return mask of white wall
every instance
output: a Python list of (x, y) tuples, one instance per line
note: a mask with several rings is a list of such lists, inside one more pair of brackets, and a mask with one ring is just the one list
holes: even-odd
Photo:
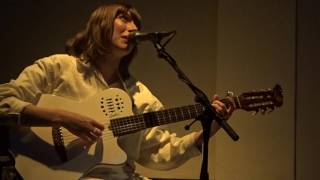
[(277, 82), (283, 87), (284, 101), (283, 107), (270, 114), (252, 116), (246, 112), (235, 112), (230, 123), (239, 134), (241, 139), (237, 142), (233, 142), (225, 133), (220, 132), (216, 138), (216, 159), (215, 163), (216, 179), (241, 180), (292, 180), (294, 177), (294, 122), (295, 52), (295, 5), (293, 1), (282, 1), (272, 0), (268, 1), (258, 0), (246, 0), (238, 1), (225, 0), (219, 1), (218, 12), (218, 16), (217, 83), (217, 93), (222, 94), (227, 90), (233, 90), (238, 94), (244, 91), (253, 90), (258, 90), (262, 88), (272, 88)]

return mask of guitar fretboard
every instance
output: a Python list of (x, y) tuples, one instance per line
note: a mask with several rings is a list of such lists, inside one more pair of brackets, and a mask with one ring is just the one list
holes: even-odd
[[(205, 108), (200, 104), (196, 104), (192, 105), (185, 106), (164, 110), (152, 112), (145, 113), (140, 115), (135, 115), (127, 117), (119, 118), (110, 120), (110, 124), (109, 129), (113, 132), (114, 136), (120, 136), (140, 131), (149, 128), (161, 125), (172, 123), (195, 118), (202, 114)], [(272, 90), (268, 90), (259, 92), (255, 92), (243, 93), (239, 96), (234, 96), (219, 100), (226, 105), (227, 108), (231, 107), (233, 110), (238, 109), (243, 109), (247, 111), (254, 111), (258, 112), (261, 109), (265, 111), (268, 108), (273, 110), (275, 106), (279, 108), (282, 104), (282, 100), (281, 87), (277, 86)]]
[(109, 128), (113, 131), (114, 136), (121, 136), (132, 133), (149, 128), (161, 125), (177, 122), (181, 121), (195, 118), (201, 114), (205, 110), (201, 104), (194, 104), (196, 105), (191, 105), (159, 111), (145, 113), (140, 115), (136, 115), (120, 118), (110, 120), (110, 124)]

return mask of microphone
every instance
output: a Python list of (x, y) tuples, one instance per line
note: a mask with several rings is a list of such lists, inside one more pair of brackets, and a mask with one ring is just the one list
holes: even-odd
[(164, 32), (166, 31), (160, 32), (150, 32), (148, 33), (136, 31), (134, 32), (130, 32), (128, 36), (129, 41), (135, 42), (136, 43), (144, 41), (150, 41), (155, 42), (160, 40), (164, 38), (165, 37), (170, 36), (170, 35), (175, 33), (177, 31)]

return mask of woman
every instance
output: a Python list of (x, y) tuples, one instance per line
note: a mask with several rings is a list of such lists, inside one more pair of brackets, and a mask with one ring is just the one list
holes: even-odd
[[(140, 30), (141, 26), (141, 18), (137, 11), (130, 5), (119, 3), (99, 6), (92, 14), (85, 29), (67, 42), (67, 49), (68, 55), (62, 54), (55, 55), (41, 59), (25, 69), (16, 80), (0, 86), (0, 113), (20, 113), (23, 123), (32, 126), (48, 126), (57, 127), (62, 126), (82, 139), (91, 143), (95, 142), (102, 136), (105, 126), (91, 118), (57, 108), (42, 108), (35, 105), (41, 94), (52, 94), (80, 101), (111, 87), (123, 89), (129, 94), (133, 101), (133, 110), (135, 114), (159, 110), (163, 108), (159, 100), (153, 96), (146, 86), (129, 75), (128, 67), (137, 51), (137, 47), (128, 40), (129, 33)], [(105, 166), (105, 173), (101, 175), (94, 172), (87, 172), (86, 176), (97, 177), (107, 179), (141, 179), (134, 171), (134, 161), (151, 168), (163, 170), (175, 168), (191, 158), (200, 154), (199, 147), (201, 143), (201, 132), (194, 132), (180, 138), (159, 127), (150, 129), (120, 138), (119, 143), (128, 156), (126, 163), (122, 166)], [(223, 115), (229, 116), (232, 112), (215, 97), (212, 106)]]

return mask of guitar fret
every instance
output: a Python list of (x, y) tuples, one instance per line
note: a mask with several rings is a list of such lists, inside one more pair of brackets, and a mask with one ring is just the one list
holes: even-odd
[(197, 106), (193, 109), (195, 109), (195, 113), (198, 114), (199, 114)]
[(167, 111), (167, 114), (168, 118), (166, 119), (172, 119), (172, 118), (169, 111)]
[(201, 113), (203, 112), (203, 108), (201, 104), (197, 104), (195, 105), (191, 105), (178, 108), (173, 108), (171, 109), (145, 113), (140, 115), (137, 115), (110, 120), (111, 124), (110, 127), (113, 132), (115, 136), (119, 136), (139, 131), (144, 129), (153, 127), (165, 124), (172, 123), (179, 121), (195, 118)]
[(179, 116), (178, 115), (176, 111), (172, 110), (173, 111), (175, 115), (175, 119), (177, 120)]
[(190, 119), (192, 117), (190, 112), (189, 109), (185, 109), (186, 113), (187, 111), (186, 117), (188, 117)]
[(170, 115), (169, 111), (163, 111), (164, 116), (163, 117), (163, 124), (166, 123), (167, 124), (170, 119)]
[(163, 120), (164, 120), (164, 116), (163, 111), (160, 111), (157, 113), (158, 117), (157, 115), (156, 120), (157, 124), (153, 124), (156, 125), (160, 125)]
[(237, 102), (237, 104), (236, 108), (241, 108), (241, 104), (240, 100), (238, 96), (237, 96), (233, 98), (237, 100), (234, 102)]
[[(136, 128), (133, 130), (136, 131), (141, 130), (145, 128), (145, 124), (144, 121), (143, 116), (139, 115), (141, 116), (137, 116), (134, 118), (132, 118), (133, 124), (135, 122), (139, 122), (137, 123), (136, 124)], [(130, 130), (129, 131), (130, 133)]]
[(177, 117), (174, 111), (170, 110), (172, 111), (168, 111), (171, 117), (170, 119), (173, 119), (171, 120), (176, 121)]
[(183, 109), (182, 108), (178, 108), (179, 112), (178, 110), (179, 116), (178, 118), (181, 119), (183, 116), (184, 118), (183, 113)]
[(181, 108), (182, 116), (181, 118), (186, 117), (186, 113), (184, 108)]
[(109, 121), (112, 123), (112, 121), (114, 126), (113, 127), (113, 131), (115, 136), (118, 134), (120, 134), (121, 128), (120, 129), (121, 125), (121, 121), (119, 120), (120, 121), (113, 120)]
[(168, 110), (167, 113), (167, 115), (166, 122), (170, 120), (173, 120), (171, 121), (175, 122), (175, 118), (176, 117), (172, 116), (172, 112)]
[(116, 119), (111, 120), (111, 128), (114, 133), (115, 136), (118, 136), (130, 133), (131, 132), (137, 131), (144, 128), (141, 126), (141, 122), (139, 122), (139, 116), (135, 116), (137, 117), (127, 117)]

